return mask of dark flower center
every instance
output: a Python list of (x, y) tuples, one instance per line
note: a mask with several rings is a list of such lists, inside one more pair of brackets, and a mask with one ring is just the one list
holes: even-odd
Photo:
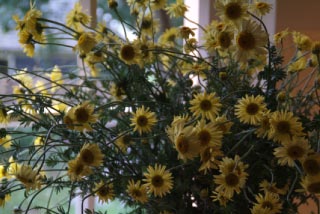
[(141, 197), (142, 195), (141, 191), (139, 189), (136, 189), (132, 190), (132, 196), (135, 197)]
[(212, 106), (212, 103), (208, 100), (202, 100), (200, 103), (200, 109), (204, 111), (208, 111), (211, 110)]
[(315, 194), (320, 193), (320, 182), (316, 182), (314, 183), (310, 183), (312, 184), (308, 185), (307, 190), (311, 193), (317, 193)]
[(138, 117), (137, 120), (137, 125), (143, 127), (147, 125), (148, 123), (148, 118), (146, 116), (142, 115)]
[(269, 201), (264, 201), (261, 206), (262, 208), (266, 208), (272, 210), (273, 208), (273, 204)]
[(153, 175), (151, 182), (154, 187), (162, 187), (164, 182), (163, 178), (161, 178), (163, 177), (159, 175), (155, 175), (154, 177)]
[(83, 172), (84, 166), (83, 164), (77, 164), (75, 168), (75, 174), (78, 175), (79, 175)]
[(255, 48), (255, 44), (256, 44), (254, 35), (250, 32), (244, 31), (242, 32), (238, 35), (237, 42), (240, 48), (244, 50), (251, 50)]
[(121, 49), (120, 54), (123, 59), (129, 61), (133, 60), (135, 56), (135, 51), (133, 46), (129, 45), (124, 45)]
[(248, 104), (246, 108), (246, 112), (250, 115), (254, 115), (258, 113), (259, 109), (259, 106), (255, 103), (252, 103)]
[(218, 39), (220, 46), (224, 49), (228, 48), (231, 44), (231, 39), (228, 33), (224, 32), (222, 32), (221, 34), (220, 32)]
[(234, 187), (239, 184), (239, 178), (236, 174), (231, 172), (232, 173), (227, 174), (225, 177), (225, 181), (228, 186)]
[(108, 186), (104, 186), (100, 188), (99, 188), (98, 192), (100, 196), (103, 196), (101, 197), (106, 196), (109, 194), (109, 187)]
[(279, 133), (284, 134), (290, 134), (290, 123), (287, 121), (281, 121), (276, 125), (276, 129)]
[(320, 171), (320, 165), (316, 160), (312, 159), (306, 159), (308, 160), (304, 161), (303, 166), (304, 169), (307, 174), (311, 175), (315, 175), (319, 173)]
[(85, 108), (81, 107), (79, 109), (78, 107), (75, 111), (75, 116), (77, 121), (81, 123), (84, 123), (88, 121), (89, 117), (88, 111)]
[(230, 19), (233, 20), (235, 20), (241, 17), (242, 13), (242, 9), (240, 4), (235, 2), (232, 2), (226, 5), (225, 15)]
[(298, 159), (302, 157), (305, 153), (305, 151), (302, 147), (295, 145), (296, 146), (292, 146), (288, 148), (287, 152), (289, 157), (291, 157), (293, 159)]
[(90, 165), (93, 163), (95, 158), (94, 159), (94, 154), (88, 149), (84, 149), (81, 153), (81, 159), (85, 164)]
[(177, 139), (177, 148), (179, 152), (184, 154), (184, 153), (188, 152), (189, 148), (189, 143), (188, 141), (182, 133)]
[(207, 146), (209, 143), (211, 139), (211, 137), (210, 133), (206, 130), (201, 130), (198, 134), (198, 138), (200, 142), (201, 146)]
[(143, 19), (141, 24), (141, 28), (144, 29), (150, 29), (152, 25), (152, 24), (151, 20), (147, 19)]

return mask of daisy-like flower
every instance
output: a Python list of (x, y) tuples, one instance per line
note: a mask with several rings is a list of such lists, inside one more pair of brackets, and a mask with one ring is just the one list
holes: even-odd
[(246, 20), (241, 23), (241, 24), (239, 28), (239, 31), (236, 37), (236, 48), (235, 55), (236, 59), (242, 62), (245, 62), (252, 58), (257, 58), (257, 56), (264, 55), (267, 53), (265, 46), (266, 46), (268, 40), (268, 36), (266, 32), (262, 29), (261, 25), (260, 25), (255, 22), (251, 20)]
[(214, 182), (217, 186), (215, 190), (217, 192), (229, 199), (231, 199), (236, 191), (237, 194), (239, 194), (241, 190), (245, 185), (248, 175), (245, 171), (245, 169), (249, 166), (240, 161), (240, 157), (236, 155), (234, 159), (232, 159), (227, 157), (223, 158), (219, 166), (220, 175), (214, 175)]
[(91, 17), (86, 14), (87, 13), (82, 12), (82, 7), (80, 3), (78, 2), (76, 2), (73, 9), (67, 14), (66, 19), (66, 25), (69, 27), (73, 27), (75, 30), (80, 31), (82, 28), (82, 24), (86, 25), (90, 23), (91, 19)]
[(218, 130), (222, 131), (223, 134), (227, 134), (230, 133), (230, 130), (233, 124), (233, 122), (229, 121), (226, 116), (227, 115), (221, 115), (223, 116), (219, 116), (213, 121)]
[(63, 120), (65, 124), (66, 124), (68, 128), (80, 131), (87, 130), (92, 130), (92, 129), (90, 125), (92, 123), (98, 122), (97, 121), (98, 114), (94, 114), (94, 106), (88, 101), (86, 101), (81, 104), (78, 105), (71, 108), (64, 117)]
[(147, 183), (143, 184), (146, 186), (147, 190), (155, 196), (158, 197), (156, 196), (162, 197), (169, 193), (173, 187), (172, 175), (167, 169), (166, 171), (166, 166), (155, 164), (155, 167), (149, 166), (148, 165), (147, 173), (144, 173), (144, 176), (147, 178), (142, 180)]
[(230, 198), (228, 198), (223, 194), (219, 192), (213, 191), (212, 192), (213, 195), (211, 196), (212, 200), (212, 201), (216, 202), (214, 201), (218, 201), (221, 206), (226, 207), (228, 202), (233, 200)]
[(289, 32), (287, 27), (286, 29), (275, 34), (274, 33), (273, 39), (275, 43), (279, 43), (280, 42), (288, 35), (289, 35)]
[(205, 91), (204, 93), (200, 94), (196, 94), (194, 98), (190, 102), (191, 105), (190, 110), (193, 114), (196, 117), (200, 117), (208, 119), (212, 121), (214, 121), (214, 120), (218, 114), (222, 105), (220, 102), (220, 98), (216, 96), (215, 92), (207, 94)]
[(267, 14), (271, 11), (272, 7), (273, 6), (269, 3), (263, 1), (255, 0), (253, 4), (250, 5), (250, 9), (258, 15), (261, 16), (263, 16)]
[(219, 164), (220, 164), (220, 160), (218, 159), (223, 156), (223, 152), (220, 149), (220, 147), (208, 147), (206, 148), (200, 152), (200, 156), (201, 166), (199, 167), (199, 171), (204, 171), (204, 174), (206, 174), (208, 170), (213, 169), (217, 169)]
[(122, 151), (120, 152), (126, 153), (127, 151), (127, 147), (128, 149), (129, 145), (133, 144), (133, 142), (130, 136), (131, 135), (125, 134), (126, 135), (120, 134), (122, 136), (118, 137), (115, 141), (115, 145)]
[(141, 13), (141, 14), (138, 18), (138, 22), (140, 25), (141, 33), (145, 36), (151, 36), (158, 32), (159, 26), (159, 22), (156, 18), (151, 16), (151, 13), (145, 14)]
[(285, 195), (289, 189), (289, 187), (288, 183), (283, 187), (282, 188), (278, 188), (276, 183), (273, 182), (273, 183), (268, 182), (267, 180), (263, 180), (259, 185), (260, 189), (261, 190), (265, 192), (265, 193), (269, 192), (271, 194)]
[(89, 166), (97, 167), (101, 166), (102, 162), (103, 162), (104, 156), (101, 151), (98, 145), (99, 144), (92, 144), (86, 143), (88, 144), (84, 144), (80, 151), (77, 158), (80, 161), (86, 165)]
[(33, 168), (29, 165), (18, 165), (16, 171), (14, 172), (14, 176), (25, 186), (27, 191), (31, 189), (36, 189), (38, 185), (36, 178), (37, 178), (37, 170), (31, 169)]
[(7, 149), (11, 146), (12, 142), (11, 138), (12, 139), (10, 135), (7, 134), (5, 137), (1, 138), (0, 139), (0, 145)]
[(303, 132), (303, 128), (301, 122), (298, 121), (299, 118), (295, 117), (292, 112), (284, 111), (276, 111), (271, 114), (270, 119), (270, 130), (268, 134), (268, 137), (276, 142), (284, 143), (285, 142), (289, 142), (291, 141), (293, 136), (300, 136), (304, 135)]
[(283, 166), (287, 165), (291, 167), (295, 167), (294, 166), (295, 161), (298, 161), (303, 162), (306, 157), (311, 150), (310, 145), (306, 139), (301, 137), (294, 137), (291, 141), (285, 142), (279, 147), (274, 149), (274, 153), (273, 153), (276, 158), (278, 158), (278, 164)]
[(250, 96), (246, 94), (245, 97), (241, 98), (235, 106), (235, 115), (239, 118), (240, 122), (247, 124), (256, 125), (258, 125), (260, 121), (261, 121), (263, 117), (263, 113), (267, 111), (266, 105), (264, 102), (264, 97), (260, 95), (254, 96), (252, 95)]
[(175, 17), (173, 18), (183, 17), (186, 11), (188, 11), (188, 6), (185, 5), (183, 0), (177, 0), (176, 3), (171, 4), (164, 9), (166, 10), (168, 15), (169, 15), (171, 19), (172, 18)]
[(134, 126), (133, 132), (134, 131), (138, 131), (140, 135), (143, 133), (147, 133), (151, 132), (152, 128), (157, 122), (156, 116), (154, 112), (149, 111), (149, 108), (144, 109), (146, 108), (143, 105), (141, 108), (137, 108), (136, 112), (134, 112), (132, 113), (131, 124), (129, 125)]
[(159, 37), (158, 42), (160, 46), (169, 47), (174, 47), (176, 43), (175, 43), (177, 38), (179, 38), (179, 28), (172, 27), (164, 31)]
[(263, 113), (261, 118), (258, 124), (257, 123), (258, 127), (255, 132), (256, 136), (260, 138), (264, 138), (268, 136), (268, 133), (270, 129), (270, 114), (271, 116), (270, 110), (267, 110), (267, 111)]
[(45, 141), (44, 143), (45, 138), (43, 136), (39, 136), (35, 138), (34, 142), (34, 146), (40, 146), (44, 145)]
[(91, 32), (85, 32), (81, 33), (78, 39), (77, 45), (74, 48), (79, 51), (81, 55), (85, 55), (89, 53), (97, 44), (97, 41), (95, 37), (95, 34)]
[(81, 161), (77, 158), (76, 159), (70, 160), (68, 163), (68, 175), (71, 181), (78, 181), (82, 179), (82, 178), (91, 174), (92, 174), (92, 171), (90, 167), (86, 165)]
[(109, 91), (111, 96), (112, 96), (112, 99), (117, 101), (121, 101), (126, 98), (126, 96), (125, 92), (123, 88), (120, 84), (112, 83), (111, 83)]
[(298, 57), (298, 59), (292, 62), (288, 65), (287, 72), (289, 73), (293, 73), (298, 72), (304, 70), (307, 66), (307, 61), (306, 57), (300, 56), (302, 57)]
[(311, 175), (307, 175), (302, 178), (300, 183), (306, 193), (316, 194), (320, 194), (320, 175), (310, 176)]
[(319, 56), (320, 54), (320, 41), (316, 41), (314, 42), (313, 42), (311, 51), (312, 53), (313, 54), (317, 56)]
[(100, 182), (96, 184), (94, 190), (93, 190), (98, 197), (99, 201), (99, 202), (103, 203), (104, 202), (108, 202), (109, 200), (113, 200), (115, 195), (114, 192), (113, 183), (106, 183), (102, 181), (100, 181)]
[(127, 186), (127, 192), (131, 198), (135, 201), (142, 203), (142, 204), (147, 202), (148, 201), (147, 190), (147, 189), (145, 185), (141, 185), (141, 181), (134, 182), (134, 180), (130, 180)]
[(178, 153), (178, 158), (183, 160), (185, 161), (189, 159), (190, 161), (194, 158), (199, 155), (200, 149), (200, 145), (197, 140), (196, 132), (192, 126), (186, 126), (179, 130), (177, 128), (177, 131), (174, 136), (173, 138), (174, 146)]
[(26, 31), (22, 31), (19, 35), (19, 42), (22, 47), (23, 47), (23, 52), (26, 53), (27, 56), (32, 57), (34, 56), (35, 47), (34, 42), (33, 40), (32, 42), (33, 36), (30, 32)]
[(6, 167), (4, 165), (0, 165), (0, 180), (1, 182), (2, 178), (9, 178), (9, 177)]
[(312, 153), (306, 157), (302, 163), (303, 168), (305, 173), (308, 175), (314, 176), (316, 175), (320, 175), (320, 154), (318, 153)]
[(251, 210), (251, 213), (254, 214), (268, 213), (269, 214), (279, 214), (281, 213), (282, 205), (278, 195), (267, 192), (264, 195), (260, 194), (256, 195), (256, 202)]
[(221, 131), (219, 131), (213, 122), (206, 123), (205, 120), (200, 120), (196, 126), (195, 129), (197, 140), (200, 145), (201, 150), (206, 148), (209, 147), (221, 147), (222, 138), (223, 136)]
[(310, 51), (312, 47), (313, 42), (312, 41), (308, 36), (299, 32), (295, 31), (293, 33), (292, 31), (293, 41), (299, 50), (302, 51)]
[(139, 64), (140, 59), (141, 61), (140, 54), (140, 49), (133, 45), (133, 44), (128, 43), (123, 45), (122, 45), (120, 49), (119, 55), (120, 59), (124, 61), (126, 64), (130, 65), (135, 64)]
[(219, 17), (224, 21), (231, 22), (238, 26), (243, 20), (248, 18), (248, 12), (247, 14), (248, 6), (243, 0), (217, 0), (215, 3), (216, 12)]

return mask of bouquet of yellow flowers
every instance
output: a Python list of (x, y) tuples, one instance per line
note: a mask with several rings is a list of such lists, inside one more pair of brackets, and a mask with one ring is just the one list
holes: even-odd
[[(126, 20), (119, 14), (117, 0), (107, 0), (108, 6), (120, 22), (124, 36), (119, 35), (104, 23), (100, 23), (95, 27), (90, 26), (91, 17), (86, 14), (78, 2), (66, 17), (66, 24), (44, 18), (41, 11), (33, 5), (23, 18), (14, 15), (20, 43), (28, 56), (32, 57), (38, 45), (58, 45), (72, 49), (79, 58), (79, 66), (73, 70), (66, 72), (61, 64), (53, 68), (35, 71), (16, 69), (13, 75), (1, 73), (1, 78), (7, 78), (14, 82), (12, 94), (0, 94), (0, 120), (1, 124), (19, 123), (17, 130), (5, 125), (0, 131), (1, 152), (0, 185), (0, 205), (5, 205), (13, 192), (24, 191), (25, 197), (17, 207), (15, 212), (26, 212), (34, 208), (43, 213), (69, 213), (72, 200), (78, 195), (84, 199), (95, 195), (102, 204), (117, 198), (131, 209), (131, 213), (247, 213), (257, 214), (296, 213), (300, 205), (311, 199), (319, 204), (320, 182), (320, 160), (319, 67), (320, 43), (299, 32), (285, 30), (270, 36), (263, 21), (263, 16), (270, 12), (272, 5), (259, 0), (249, 3), (244, 0), (215, 0), (215, 9), (219, 18), (206, 26), (197, 25), (204, 35), (199, 42), (194, 36), (194, 29), (186, 26), (172, 27), (160, 32), (160, 20), (154, 15), (161, 9), (172, 19), (185, 18), (185, 13), (191, 8), (181, 0), (169, 3), (164, 0), (127, 0), (132, 21)], [(58, 196), (62, 190), (68, 189), (68, 198), (60, 207), (49, 200), (47, 206), (39, 206), (34, 203), (49, 188)], [(296, 50), (289, 61), (285, 62), (283, 55), (283, 41), (291, 37)], [(61, 34), (74, 41), (73, 45), (62, 43)], [(93, 210), (81, 208), (83, 213), (99, 213)], [(128, 31), (134, 32), (135, 39), (127, 37)]]

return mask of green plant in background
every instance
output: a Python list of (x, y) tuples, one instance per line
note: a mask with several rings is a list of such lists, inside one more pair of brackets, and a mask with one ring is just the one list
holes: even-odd
[[(63, 71), (63, 64), (47, 70), (27, 71), (16, 69), (14, 75), (2, 74), (2, 79), (9, 79), (14, 82), (12, 94), (0, 94), (1, 102), (0, 120), (4, 125), (14, 121), (19, 122), (19, 126), (31, 129), (18, 136), (15, 129), (1, 128), (1, 176), (0, 203), (4, 206), (14, 192), (24, 191), (26, 197), (16, 207), (23, 213), (35, 208), (43, 213), (69, 213), (73, 197), (80, 195), (84, 199), (95, 195), (101, 204), (110, 202), (116, 198), (128, 206), (132, 213), (286, 213), (297, 212), (298, 207), (309, 199), (314, 200), (318, 203), (320, 167), (319, 141), (319, 65), (320, 44), (302, 33), (285, 31), (269, 36), (262, 17), (269, 12), (273, 5), (260, 1), (249, 3), (238, 0), (216, 0), (215, 8), (220, 19), (214, 20), (207, 26), (198, 26), (204, 33), (201, 45), (194, 36), (194, 29), (185, 26), (171, 27), (163, 32), (159, 31), (160, 20), (154, 17), (155, 11), (164, 10), (172, 19), (184, 17), (187, 10), (191, 9), (180, 0), (169, 4), (164, 1), (127, 1), (133, 23), (127, 23), (118, 12), (118, 1), (108, 0), (108, 5), (120, 21), (124, 37), (119, 36), (103, 23), (99, 23), (96, 28), (90, 27), (90, 17), (82, 11), (81, 5), (76, 3), (74, 9), (67, 14), (65, 24), (45, 18), (39, 9), (32, 6), (23, 18), (15, 16), (19, 39), (27, 55), (32, 57), (38, 45), (55, 45), (72, 48), (81, 59), (82, 65), (67, 73)], [(67, 190), (68, 198), (64, 207), (49, 202), (46, 206), (39, 206), (34, 203), (48, 189), (52, 189), (55, 195)], [(291, 34), (296, 51), (288, 63), (283, 58), (283, 41)], [(33, 137), (35, 142), (21, 143), (22, 137)], [(54, 42), (47, 42), (46, 38), (51, 31)], [(127, 35), (130, 30), (137, 36), (131, 40)], [(63, 44), (63, 39), (74, 40), (73, 44)], [(82, 213), (92, 213), (95, 211), (84, 210), (82, 202)]]

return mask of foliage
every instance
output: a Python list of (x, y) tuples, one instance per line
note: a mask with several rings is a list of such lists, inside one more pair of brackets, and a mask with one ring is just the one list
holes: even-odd
[[(1, 94), (0, 122), (7, 125), (16, 120), (24, 127), (32, 130), (24, 131), (6, 128), (1, 129), (1, 172), (0, 205), (4, 205), (14, 191), (24, 191), (26, 200), (22, 200), (17, 208), (26, 213), (31, 209), (37, 209), (52, 213), (69, 213), (72, 199), (80, 195), (84, 200), (94, 194), (102, 204), (117, 198), (130, 207), (133, 213), (294, 213), (308, 199), (318, 201), (320, 168), (319, 139), (319, 67), (320, 43), (298, 32), (283, 31), (270, 36), (263, 22), (263, 15), (270, 11), (271, 5), (264, 2), (245, 4), (240, 1), (228, 1), (218, 0), (215, 6), (221, 20), (214, 20), (207, 26), (196, 26), (205, 33), (201, 43), (194, 38), (194, 29), (184, 26), (170, 28), (163, 32), (159, 31), (159, 21), (154, 16), (154, 12), (162, 8), (173, 19), (189, 18), (184, 14), (189, 9), (181, 0), (167, 5), (164, 1), (127, 1), (133, 22), (128, 24), (119, 13), (117, 0), (108, 0), (108, 5), (120, 22), (125, 37), (119, 36), (103, 23), (99, 23), (97, 27), (90, 27), (90, 17), (82, 11), (79, 3), (67, 15), (67, 22), (63, 23), (48, 19), (35, 7), (30, 8), (23, 18), (15, 17), (20, 42), (28, 56), (32, 57), (39, 45), (55, 45), (73, 49), (82, 62), (72, 70), (61, 65), (42, 70), (24, 71), (16, 69), (12, 75), (1, 73), (1, 79), (14, 81), (12, 93)], [(69, 200), (66, 207), (48, 202), (47, 207), (35, 206), (34, 201), (41, 197), (43, 190), (51, 189), (58, 195), (67, 189)], [(283, 42), (288, 40), (290, 33), (296, 50), (289, 61), (285, 56)], [(93, 210), (85, 210), (82, 206), (82, 213), (100, 213)], [(129, 40), (128, 36), (129, 31), (136, 35), (135, 39)], [(64, 39), (74, 41), (65, 44)], [(50, 33), (50, 43), (46, 40)]]

